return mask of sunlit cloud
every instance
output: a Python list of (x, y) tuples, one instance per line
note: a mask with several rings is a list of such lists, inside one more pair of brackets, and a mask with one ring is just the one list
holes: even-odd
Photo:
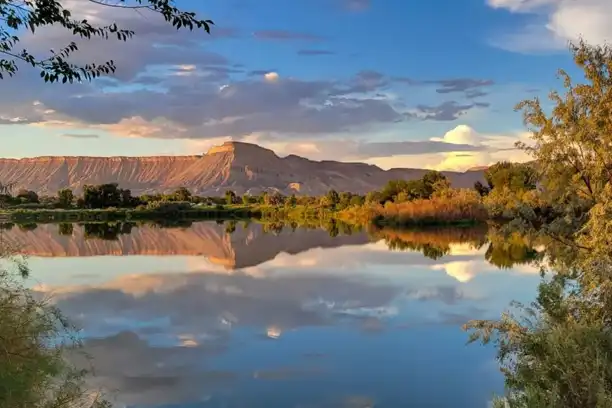
[(276, 72), (269, 72), (265, 74), (264, 75), (264, 79), (269, 82), (274, 82), (278, 81), (279, 77), (280, 77), (278, 73)]
[(497, 9), (505, 9), (515, 13), (528, 13), (537, 16), (530, 23), (514, 31), (501, 33), (492, 39), (492, 44), (515, 52), (536, 52), (565, 49), (568, 41), (575, 41), (581, 38), (592, 44), (602, 44), (612, 41), (612, 27), (609, 23), (612, 13), (612, 2), (605, 0), (582, 0), (578, 1), (566, 0), (488, 0), (487, 4), (491, 7)]

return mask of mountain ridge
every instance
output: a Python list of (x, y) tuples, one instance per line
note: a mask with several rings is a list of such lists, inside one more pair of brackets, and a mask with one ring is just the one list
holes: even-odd
[[(317, 161), (292, 154), (281, 158), (273, 151), (255, 144), (240, 142), (226, 142), (221, 145), (211, 147), (204, 155), (164, 156), (44, 156), (16, 159), (0, 159), (0, 183), (14, 183), (17, 189), (24, 188), (42, 194), (54, 194), (60, 189), (69, 188), (79, 193), (85, 184), (118, 183), (121, 187), (130, 189), (136, 194), (169, 192), (185, 186), (197, 195), (219, 195), (230, 189), (239, 194), (267, 191), (278, 191), (285, 194), (310, 195), (324, 194), (331, 189), (363, 194), (381, 187), (390, 180), (420, 178), (427, 170), (407, 167), (384, 170), (375, 165), (359, 162)], [(484, 172), (480, 169), (463, 172), (443, 171), (455, 187), (471, 187), (475, 181), (484, 181)]]

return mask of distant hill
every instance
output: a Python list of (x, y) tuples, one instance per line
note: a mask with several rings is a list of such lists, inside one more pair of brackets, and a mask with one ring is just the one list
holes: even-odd
[[(254, 194), (264, 191), (279, 191), (285, 194), (310, 195), (321, 195), (332, 189), (364, 194), (381, 187), (391, 179), (418, 179), (428, 170), (409, 168), (396, 168), (385, 171), (376, 166), (363, 163), (348, 163), (333, 161), (315, 161), (294, 155), (280, 158), (273, 151), (254, 144), (238, 142), (228, 142), (212, 148), (204, 155), (180, 156), (125, 157), (52, 156), (18, 159), (0, 159), (0, 183), (14, 182), (17, 188), (25, 188), (43, 194), (55, 194), (59, 189), (70, 188), (79, 193), (84, 184), (118, 183), (121, 187), (130, 189), (136, 194), (172, 191), (182, 186), (199, 195), (219, 195), (230, 189), (239, 194), (247, 192)], [(484, 171), (480, 169), (463, 172), (443, 172), (455, 187), (471, 187), (477, 180), (484, 181)]]

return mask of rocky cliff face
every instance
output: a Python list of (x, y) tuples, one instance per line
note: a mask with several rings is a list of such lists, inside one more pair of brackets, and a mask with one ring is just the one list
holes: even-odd
[[(197, 194), (206, 195), (218, 195), (230, 188), (240, 194), (247, 192), (256, 193), (276, 190), (286, 194), (298, 194), (321, 195), (332, 189), (363, 194), (380, 187), (392, 179), (411, 179), (421, 177), (425, 170), (404, 168), (385, 171), (376, 166), (360, 163), (346, 163), (331, 161), (314, 161), (293, 155), (281, 158), (272, 151), (253, 144), (234, 142), (227, 142), (220, 146), (213, 147), (205, 155), (195, 156), (111, 157), (41, 157), (22, 159), (0, 159), (0, 183), (14, 182), (17, 188), (24, 188), (36, 191), (41, 194), (55, 194), (59, 189), (70, 188), (79, 192), (85, 184), (97, 184), (115, 182), (137, 194), (159, 192), (168, 192), (182, 186)], [(459, 187), (471, 187), (476, 180), (483, 180), (483, 170), (463, 172), (446, 172), (453, 185)]]

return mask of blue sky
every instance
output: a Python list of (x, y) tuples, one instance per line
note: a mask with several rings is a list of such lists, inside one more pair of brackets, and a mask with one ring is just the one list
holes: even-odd
[[(25, 67), (16, 76), (1, 83), (5, 91), (0, 98), (0, 130), (4, 157), (26, 157), (44, 155), (125, 155), (200, 154), (212, 146), (231, 139), (258, 143), (284, 155), (292, 153), (316, 159), (365, 161), (385, 167), (407, 166), (446, 169), (463, 169), (508, 158), (522, 160), (527, 157), (512, 148), (514, 141), (527, 138), (520, 115), (512, 110), (519, 100), (545, 95), (560, 84), (554, 75), (561, 66), (575, 73), (565, 44), (581, 35), (592, 44), (612, 39), (612, 29), (606, 22), (612, 15), (612, 4), (605, 0), (354, 0), (237, 0), (181, 1), (177, 4), (216, 21), (211, 35), (170, 30), (155, 15), (99, 6), (83, 0), (66, 0), (63, 4), (77, 15), (99, 24), (114, 22), (137, 33), (129, 43), (96, 40), (79, 43), (81, 49), (74, 57), (76, 62), (101, 62), (113, 58), (119, 66), (116, 75), (90, 84), (46, 85), (37, 80), (37, 73)], [(38, 52), (71, 42), (71, 35), (53, 26), (33, 37), (25, 35), (21, 45)]]

